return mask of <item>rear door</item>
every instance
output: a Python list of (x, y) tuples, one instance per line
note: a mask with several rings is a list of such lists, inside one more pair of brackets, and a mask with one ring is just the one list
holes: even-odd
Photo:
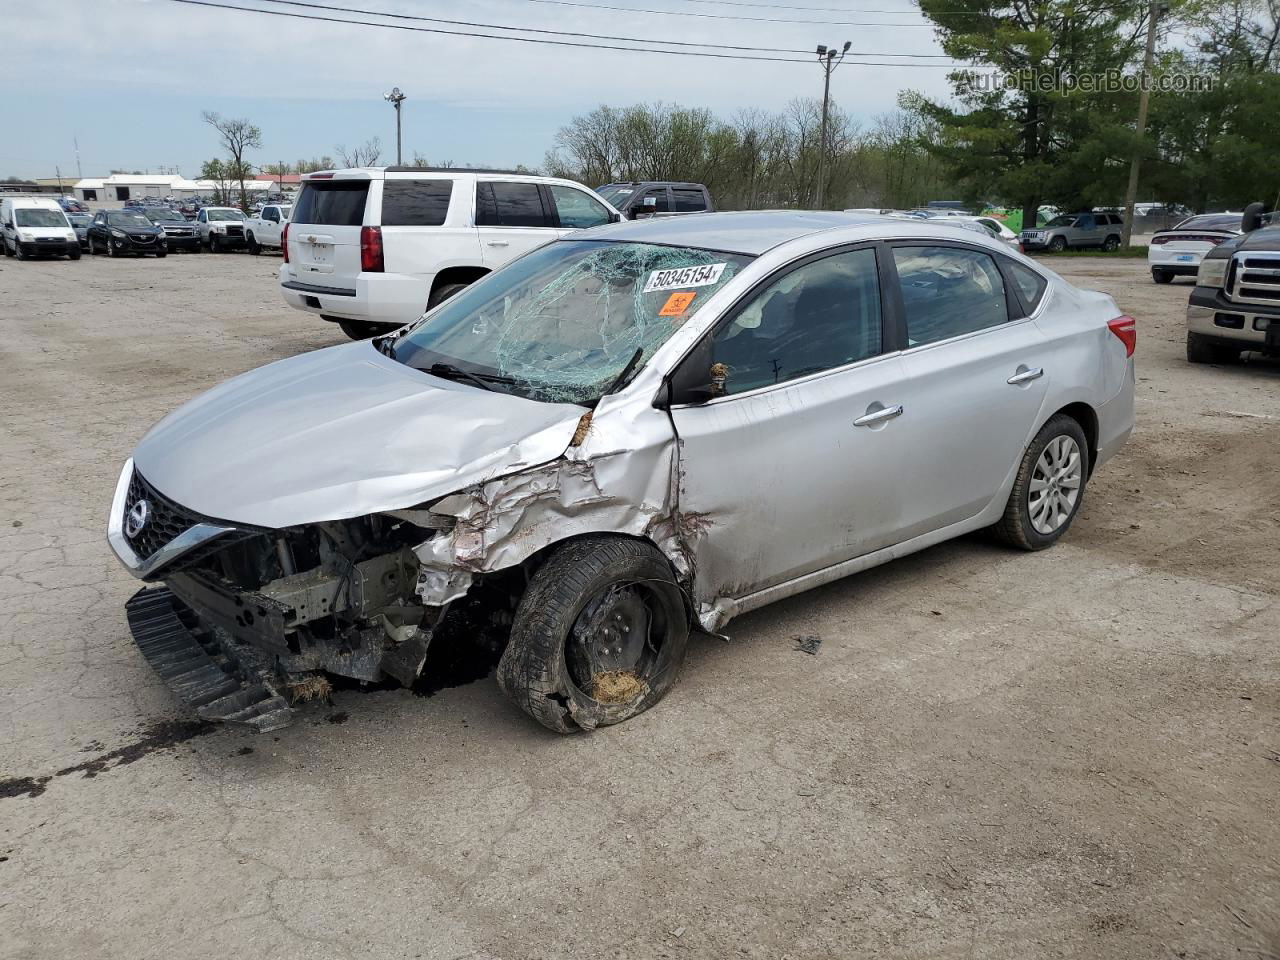
[(674, 212), (678, 214), (707, 212), (709, 208), (706, 195), (701, 188), (691, 187), (671, 187)]
[(479, 180), (476, 185), (476, 203), (475, 218), (484, 265), (493, 270), (558, 236), (557, 218), (549, 197), (537, 182), (497, 180)]
[(1053, 370), (1050, 345), (1006, 282), (993, 254), (957, 243), (894, 242), (890, 262), (899, 280), (886, 297), (896, 297), (906, 330), (902, 361), (909, 381), (897, 395), (904, 409), (900, 427), (909, 440), (910, 459), (898, 467), (903, 510), (899, 540), (904, 540), (969, 519), (988, 506), (1018, 462), (1038, 420)]
[(600, 226), (611, 222), (612, 216), (611, 211), (597, 199), (581, 189), (562, 184), (549, 184), (544, 187), (556, 215), (558, 235), (563, 236), (578, 230)]
[(482, 264), (481, 246), (475, 230), (471, 225), (471, 194), (468, 181), (424, 174), (390, 174), (382, 183), (381, 218), (385, 271), (429, 279), (441, 270), (453, 266), (478, 266)]
[(318, 287), (353, 291), (361, 268), (360, 238), (370, 191), (371, 179), (366, 175), (347, 176), (328, 175), (306, 180), (294, 209), (294, 217), (288, 236), (290, 262), (298, 281)]

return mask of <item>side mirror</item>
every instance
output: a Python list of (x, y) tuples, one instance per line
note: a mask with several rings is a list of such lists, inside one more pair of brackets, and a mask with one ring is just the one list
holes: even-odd
[(620, 213), (610, 213), (608, 219), (608, 223), (617, 223), (622, 221), (625, 217)]
[(1243, 213), (1241, 224), (1242, 231), (1246, 233), (1256, 230), (1263, 225), (1264, 216), (1266, 209), (1266, 204), (1259, 202), (1255, 202), (1248, 205), (1245, 209)]
[(663, 409), (673, 406), (702, 404), (724, 394), (724, 366), (713, 362), (712, 340), (705, 336), (664, 382), (664, 387), (654, 404)]

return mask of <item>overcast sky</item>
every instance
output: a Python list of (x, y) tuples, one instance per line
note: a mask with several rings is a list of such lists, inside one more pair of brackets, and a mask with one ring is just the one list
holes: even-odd
[[(408, 96), (403, 109), (405, 159), (419, 150), (433, 162), (539, 166), (559, 126), (602, 103), (619, 106), (654, 101), (708, 107), (726, 117), (742, 107), (781, 109), (793, 96), (821, 95), (822, 73), (816, 63), (769, 63), (569, 48), (310, 21), (180, 4), (169, 0), (0, 0), (6, 54), (0, 116), (0, 176), (75, 176), (77, 168), (74, 140), (78, 140), (82, 175), (99, 177), (114, 168), (152, 170), (173, 165), (190, 177), (219, 149), (215, 133), (199, 120), (202, 109), (254, 120), (263, 130), (264, 147), (251, 158), (258, 164), (330, 154), (338, 143), (352, 145), (380, 135), (386, 162), (395, 160), (394, 111), (381, 95), (397, 84)], [(888, 53), (940, 54), (933, 31), (907, 0), (805, 0), (800, 4), (690, 0), (577, 0), (581, 4), (627, 8), (611, 10), (526, 0), (314, 0), (336, 6), (545, 29), (652, 39), (654, 50), (671, 40), (811, 50), (818, 42), (834, 45), (844, 41), (882, 61)], [(842, 65), (833, 76), (832, 96), (863, 122), (892, 109), (902, 88), (945, 96), (947, 72), (920, 61), (899, 67)], [(758, 17), (919, 24), (887, 27), (752, 22), (635, 12), (638, 8)], [(341, 17), (346, 15), (254, 0), (218, 0), (231, 4)], [(417, 22), (419, 27), (469, 28)], [(899, 15), (858, 11), (901, 10)]]

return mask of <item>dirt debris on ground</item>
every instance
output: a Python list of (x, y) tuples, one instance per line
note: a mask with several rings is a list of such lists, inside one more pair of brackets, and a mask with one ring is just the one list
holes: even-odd
[[(149, 425), (205, 388), (270, 361), (346, 341), (335, 326), (283, 306), (273, 276), (279, 257), (184, 255), (158, 260), (0, 261), (0, 503), (0, 752), (0, 850), (6, 855), (0, 958), (193, 958), (253, 951), (273, 958), (649, 956), (660, 941), (682, 956), (823, 960), (833, 957), (1117, 960), (1280, 956), (1280, 741), (1280, 584), (1274, 572), (1280, 529), (1280, 363), (1190, 367), (1181, 355), (1188, 282), (1154, 286), (1142, 261), (1077, 258), (1053, 262), (1073, 283), (1110, 293), (1138, 323), (1138, 427), (1128, 447), (1089, 481), (1084, 512), (1062, 544), (1041, 554), (1014, 554), (977, 537), (946, 544), (736, 619), (733, 645), (695, 635), (678, 685), (653, 711), (586, 737), (549, 737), (503, 699), (478, 656), (465, 685), (432, 686), (430, 698), (399, 690), (334, 690), (335, 707), (303, 705), (317, 720), (257, 740), (252, 763), (236, 754), (246, 735), (221, 728), (90, 776), (52, 776), (138, 740), (138, 731), (174, 716), (175, 702), (138, 655), (124, 625), (123, 602), (138, 588), (104, 545), (104, 517), (122, 462)], [(794, 636), (822, 636), (820, 658), (795, 658)], [(336, 729), (322, 719), (340, 711), (353, 719)]]

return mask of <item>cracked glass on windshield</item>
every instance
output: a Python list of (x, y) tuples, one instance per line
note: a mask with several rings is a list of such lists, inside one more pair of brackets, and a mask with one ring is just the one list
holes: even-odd
[(751, 257), (692, 248), (635, 243), (581, 240), (552, 242), (494, 273), (450, 299), (393, 343), (395, 359), (413, 367), (459, 378), (478, 378), (495, 389), (543, 401), (593, 405), (621, 375), (638, 369), (671, 334), (689, 319), (711, 296), (751, 261)]

